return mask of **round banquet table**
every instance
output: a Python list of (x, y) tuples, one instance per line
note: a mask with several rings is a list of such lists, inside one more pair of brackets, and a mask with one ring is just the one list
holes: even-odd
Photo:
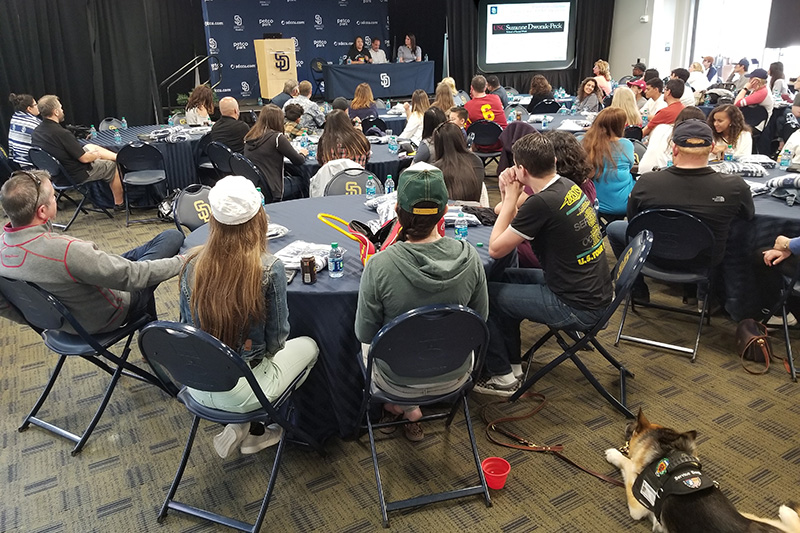
[[(298, 274), (288, 286), (288, 301), (291, 338), (305, 335), (315, 339), (320, 349), (319, 358), (306, 382), (292, 395), (296, 406), (296, 423), (311, 434), (321, 439), (334, 435), (344, 438), (355, 436), (360, 425), (359, 414), (363, 392), (363, 376), (358, 362), (361, 355), (361, 345), (355, 335), (354, 325), (360, 279), (363, 269), (358, 256), (358, 247), (356, 243), (317, 219), (317, 214), (321, 212), (336, 215), (348, 221), (357, 220), (364, 222), (377, 218), (376, 212), (364, 206), (365, 195), (353, 195), (302, 199), (270, 204), (265, 207), (271, 222), (285, 226), (291, 231), (280, 239), (270, 239), (269, 248), (273, 254), (295, 240), (324, 244), (336, 241), (346, 250), (344, 276), (337, 279), (330, 278), (327, 269), (317, 273), (317, 283), (309, 285), (303, 284)], [(492, 228), (488, 226), (469, 227), (468, 241), (473, 245), (486, 243), (477, 249), (487, 271), (487, 278), (496, 279), (511, 258), (496, 262), (488, 256), (488, 243)], [(183, 251), (205, 242), (209, 233), (205, 224), (187, 236)], [(448, 235), (452, 235), (453, 228), (447, 227)]]

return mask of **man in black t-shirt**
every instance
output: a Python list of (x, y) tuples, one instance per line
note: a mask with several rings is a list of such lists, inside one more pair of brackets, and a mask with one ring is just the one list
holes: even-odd
[[(500, 173), (499, 182), (503, 201), (490, 239), (489, 252), (492, 258), (503, 258), (525, 240), (529, 240), (543, 269), (506, 269), (503, 282), (489, 282), (490, 310), (488, 324), (490, 336), (484, 371), (485, 379), (476, 385), (476, 392), (510, 397), (519, 387), (519, 379), (522, 374), (520, 358), (520, 322), (525, 319), (556, 327), (584, 331), (594, 326), (611, 301), (612, 292), (601, 232), (592, 203), (572, 181), (557, 175), (555, 153), (552, 143), (547, 137), (537, 134), (528, 134), (513, 144), (514, 165)], [(521, 206), (517, 205), (524, 186), (530, 187), (534, 192)]]
[(244, 137), (250, 129), (247, 124), (239, 120), (240, 113), (237, 99), (230, 97), (220, 99), (219, 106), (221, 118), (215, 122), (211, 129), (210, 133), (212, 141), (219, 142), (226, 145), (234, 152), (243, 153), (244, 147)]

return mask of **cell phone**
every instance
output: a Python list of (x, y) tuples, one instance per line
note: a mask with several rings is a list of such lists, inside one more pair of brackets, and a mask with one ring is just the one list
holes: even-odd
[(295, 277), (297, 273), (297, 270), (285, 270), (287, 285), (290, 284)]

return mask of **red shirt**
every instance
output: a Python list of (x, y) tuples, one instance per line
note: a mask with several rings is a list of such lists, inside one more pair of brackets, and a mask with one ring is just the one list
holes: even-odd
[(503, 128), (507, 127), (507, 122), (502, 104), (500, 98), (494, 94), (488, 94), (483, 97), (473, 99), (467, 102), (464, 107), (469, 112), (468, 125), (479, 120), (485, 120), (497, 122)]
[(679, 114), (685, 107), (679, 100), (670, 104), (665, 108), (662, 109), (657, 112), (648, 123), (651, 133), (657, 125), (664, 124), (673, 124)]

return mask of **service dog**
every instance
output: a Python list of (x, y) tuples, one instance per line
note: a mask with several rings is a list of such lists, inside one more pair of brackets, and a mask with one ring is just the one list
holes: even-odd
[(738, 512), (709, 475), (703, 471), (695, 452), (696, 431), (680, 433), (672, 429), (649, 423), (640, 409), (637, 418), (628, 424), (627, 433), (629, 456), (616, 449), (606, 449), (606, 460), (620, 470), (624, 481), (627, 503), (631, 517), (635, 520), (651, 518), (654, 532), (673, 533), (800, 533), (800, 518), (797, 504), (782, 505), (779, 510), (779, 520), (766, 519)]

